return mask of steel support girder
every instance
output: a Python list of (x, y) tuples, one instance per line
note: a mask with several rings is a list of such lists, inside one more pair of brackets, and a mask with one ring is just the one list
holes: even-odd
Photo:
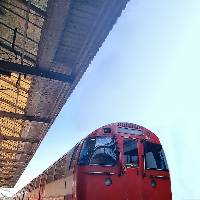
[(8, 72), (12, 72), (24, 74), (32, 76), (36, 76), (50, 79), (57, 80), (63, 82), (72, 83), (74, 79), (73, 76), (67, 75), (60, 73), (47, 70), (36, 67), (31, 67), (27, 65), (23, 65), (6, 61), (2, 60), (0, 60), (0, 70), (3, 71)]
[[(45, 11), (35, 6), (36, 5), (31, 4), (30, 7), (30, 9), (37, 13), (38, 14), (45, 18), (47, 15)], [(28, 2), (29, 1), (23, 0), (16, 0), (18, 1), (26, 6), (27, 6)]]
[(23, 142), (35, 143), (39, 143), (40, 140), (35, 138), (25, 138), (12, 136), (0, 135), (0, 141), (3, 140), (9, 140)]
[(11, 119), (23, 120), (33, 122), (46, 123), (50, 123), (50, 119), (46, 118), (43, 118), (35, 116), (29, 116), (24, 114), (9, 112), (4, 111), (0, 111), (0, 117), (13, 118)]

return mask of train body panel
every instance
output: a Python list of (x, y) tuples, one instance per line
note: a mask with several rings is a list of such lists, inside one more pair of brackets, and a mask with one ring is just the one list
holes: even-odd
[(72, 194), (72, 183), (73, 177), (72, 176), (58, 180), (55, 181), (50, 183), (45, 186), (43, 194), (42, 193), (41, 198), (49, 199), (61, 196), (64, 197), (66, 193), (71, 194)]
[[(34, 189), (29, 189), (29, 200), (40, 200), (44, 199), (53, 200), (111, 200), (109, 199), (118, 200), (172, 200), (170, 181), (170, 177), (167, 163), (163, 149), (157, 136), (147, 129), (138, 125), (127, 123), (116, 123), (101, 127), (93, 132), (78, 144), (61, 159), (54, 164), (54, 168), (51, 167), (42, 174), (35, 181), (35, 183), (39, 182)], [(29, 184), (24, 190), (28, 188), (32, 184)], [(52, 177), (53, 172), (53, 180), (48, 177)]]

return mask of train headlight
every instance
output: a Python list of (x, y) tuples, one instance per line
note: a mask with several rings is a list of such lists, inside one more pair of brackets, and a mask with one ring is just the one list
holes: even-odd
[(112, 185), (112, 179), (110, 178), (106, 178), (104, 183), (105, 183), (106, 186), (108, 186)]
[(111, 128), (103, 128), (105, 134), (106, 133), (111, 133), (112, 129), (111, 131)]
[(151, 185), (154, 189), (157, 185), (157, 182), (154, 180), (151, 181)]

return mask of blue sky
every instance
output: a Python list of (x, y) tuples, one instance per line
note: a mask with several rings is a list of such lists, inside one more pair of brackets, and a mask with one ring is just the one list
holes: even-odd
[(200, 199), (199, 181), (200, 151), (199, 145), (200, 137), (200, 130), (199, 126), (200, 122), (200, 94), (199, 90), (200, 82), (200, 11), (200, 0), (194, 0), (189, 1), (183, 0), (170, 0), (166, 1), (158, 0), (132, 0), (111, 32), (100, 50), (59, 115), (37, 152), (12, 192), (16, 191), (31, 180), (67, 151), (82, 138), (87, 135), (93, 130), (101, 126), (112, 122), (123, 121), (136, 123), (144, 126), (155, 132), (160, 138), (165, 150), (171, 173), (173, 197), (174, 200), (189, 200)]

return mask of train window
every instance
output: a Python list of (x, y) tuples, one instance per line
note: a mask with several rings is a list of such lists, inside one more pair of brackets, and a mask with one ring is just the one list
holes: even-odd
[(119, 154), (116, 146), (116, 142), (114, 138), (112, 137), (104, 136), (106, 137), (100, 137), (90, 138), (86, 139), (81, 150), (79, 161), (79, 164), (82, 165), (97, 165), (108, 166), (112, 166), (116, 165), (118, 160)]
[(66, 158), (67, 170), (71, 169), (70, 168), (71, 160), (73, 153), (75, 149), (75, 147), (73, 147), (67, 154)]
[(74, 149), (73, 147), (73, 152), (71, 158), (69, 166), (69, 170), (74, 168), (75, 164), (76, 165), (78, 154), (78, 149), (79, 145), (78, 143), (75, 147)]
[(138, 167), (138, 152), (137, 141), (132, 139), (124, 139), (124, 144), (123, 142), (124, 148), (124, 162), (125, 166), (136, 167)]
[(143, 133), (143, 131), (139, 129), (133, 129), (121, 127), (118, 127), (117, 131), (120, 133), (131, 134), (138, 135), (142, 135)]
[(158, 144), (147, 142), (144, 143), (145, 159), (145, 168), (147, 169), (164, 170), (168, 170), (168, 167), (164, 152), (162, 146), (159, 144)]

